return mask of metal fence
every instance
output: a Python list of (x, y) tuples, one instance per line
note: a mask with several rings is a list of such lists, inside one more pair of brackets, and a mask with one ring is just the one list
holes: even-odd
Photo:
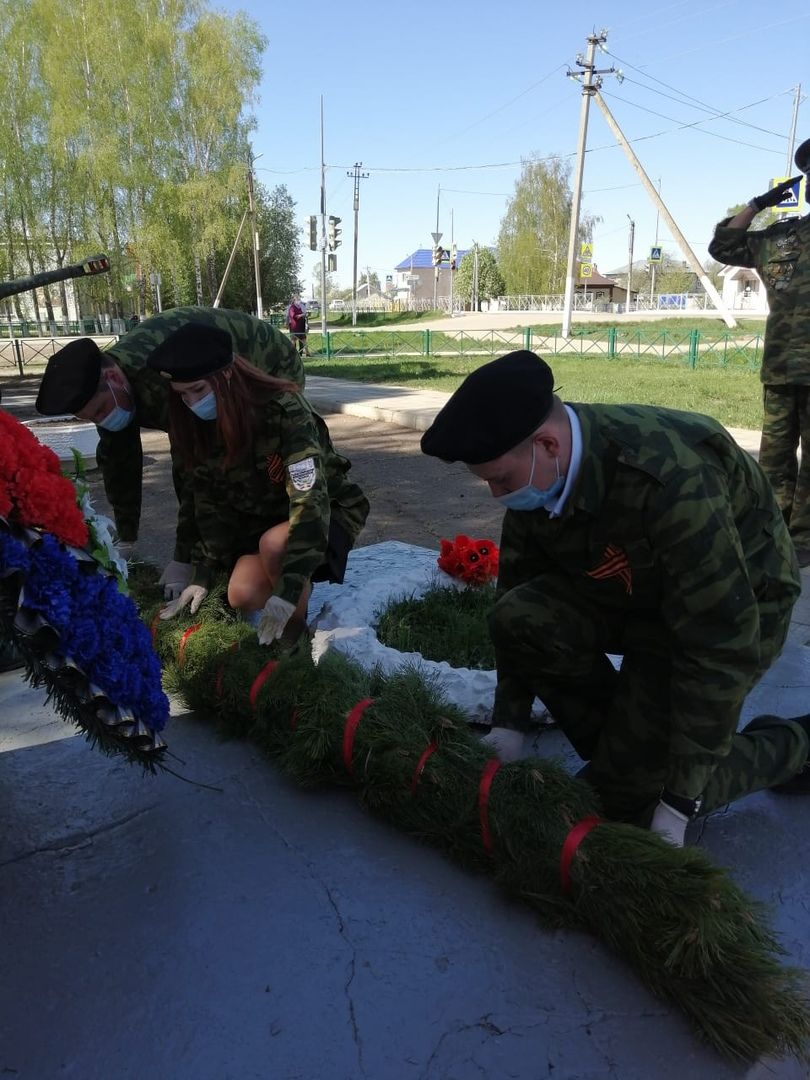
[[(650, 296), (638, 295), (629, 306), (586, 293), (576, 293), (573, 297), (573, 310), (601, 313), (642, 312), (650, 311), (673, 312), (706, 311), (715, 308), (706, 292), (694, 293), (661, 293)], [(524, 294), (498, 297), (491, 301), (490, 310), (562, 312), (564, 307), (564, 294)]]
[[(677, 364), (694, 369), (698, 366), (758, 370), (761, 362), (763, 341), (761, 335), (742, 332), (708, 332), (697, 329), (662, 330), (629, 325), (596, 330), (579, 326), (568, 338), (555, 331), (545, 333), (529, 327), (513, 330), (440, 331), (436, 330), (368, 330), (348, 329), (309, 334), (308, 345), (310, 356), (315, 359), (374, 358), (394, 360), (431, 358), (440, 360), (473, 357), (485, 360), (516, 349), (529, 349), (546, 356), (586, 356), (608, 360), (625, 359), (641, 362)], [(0, 372), (10, 367), (24, 375), (25, 368), (42, 364), (69, 340), (63, 337), (0, 338)], [(118, 335), (110, 334), (94, 338), (102, 348), (117, 340)]]
[(356, 357), (369, 357), (385, 359), (424, 358), (446, 359), (470, 357), (490, 358), (517, 349), (529, 349), (544, 355), (590, 356), (606, 359), (631, 359), (637, 362), (661, 362), (693, 368), (705, 366), (757, 370), (761, 362), (763, 338), (758, 334), (742, 333), (706, 334), (697, 329), (671, 331), (629, 327), (625, 328), (611, 327), (604, 331), (590, 332), (585, 327), (566, 338), (558, 332), (542, 333), (528, 327), (516, 330), (438, 331), (429, 329), (412, 331), (348, 330), (329, 331), (324, 335), (310, 333), (308, 343), (310, 357), (329, 360)]

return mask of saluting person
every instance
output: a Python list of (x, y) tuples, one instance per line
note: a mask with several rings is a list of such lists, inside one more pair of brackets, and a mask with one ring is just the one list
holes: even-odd
[[(741, 211), (717, 224), (708, 252), (717, 260), (730, 265), (755, 268), (764, 284), (769, 304), (761, 370), (763, 389), (763, 423), (759, 462), (772, 484), (795, 545), (800, 568), (810, 566), (810, 215), (789, 217), (774, 222), (764, 229), (753, 230), (749, 227), (762, 210), (779, 205), (801, 177), (796, 176), (751, 199)], [(795, 152), (795, 165), (806, 177), (810, 172), (810, 140), (804, 141)]]

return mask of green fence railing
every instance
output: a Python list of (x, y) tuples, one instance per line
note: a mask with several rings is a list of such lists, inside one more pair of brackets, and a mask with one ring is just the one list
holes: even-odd
[(309, 334), (308, 347), (311, 358), (333, 360), (359, 357), (384, 359), (429, 358), (434, 360), (473, 357), (491, 358), (516, 349), (529, 349), (545, 356), (590, 356), (608, 359), (632, 359), (640, 362), (677, 364), (692, 368), (706, 366), (756, 370), (761, 363), (763, 339), (761, 335), (745, 333), (708, 334), (697, 328), (674, 331), (612, 327), (596, 332), (581, 332), (565, 338), (560, 333), (541, 333), (529, 327), (510, 331), (438, 331), (429, 329), (409, 331), (361, 330), (340, 330)]
[[(612, 326), (591, 331), (584, 327), (566, 338), (558, 332), (544, 332), (529, 327), (507, 330), (440, 331), (427, 329), (407, 330), (339, 330), (308, 334), (309, 356), (314, 360), (338, 361), (353, 358), (373, 358), (381, 360), (429, 359), (434, 362), (480, 358), (481, 362), (513, 350), (528, 349), (547, 357), (570, 356), (676, 365), (692, 368), (709, 367), (756, 371), (761, 365), (763, 340), (761, 335), (742, 332), (709, 332), (697, 328), (673, 330)], [(0, 372), (7, 367), (16, 367), (20, 374), (35, 361), (42, 362), (60, 346), (54, 337), (4, 337), (0, 323)]]

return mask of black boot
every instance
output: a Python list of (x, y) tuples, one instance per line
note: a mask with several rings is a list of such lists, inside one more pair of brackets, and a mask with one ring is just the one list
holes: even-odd
[[(810, 755), (802, 767), (792, 778), (767, 789), (774, 793), (788, 795), (810, 795)], [(802, 716), (789, 718), (792, 722), (799, 724), (805, 731), (810, 741), (810, 713)], [(776, 720), (776, 717), (757, 717), (747, 725), (744, 731), (761, 726), (771, 726), (769, 725), (758, 725), (757, 720)]]

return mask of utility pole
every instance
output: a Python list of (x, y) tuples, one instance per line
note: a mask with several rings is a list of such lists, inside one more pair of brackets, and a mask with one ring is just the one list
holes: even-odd
[(450, 285), (449, 300), (449, 313), (452, 318), (454, 309), (454, 282), (455, 272), (453, 268), (454, 236), (454, 211), (451, 207), (450, 213), (451, 225), (450, 239), (451, 243)]
[(601, 85), (601, 75), (616, 71), (612, 67), (599, 72), (594, 66), (595, 48), (607, 41), (607, 31), (603, 30), (596, 34), (589, 35), (587, 39), (587, 52), (584, 60), (580, 53), (576, 59), (577, 65), (584, 70), (580, 73), (567, 72), (569, 77), (582, 78), (583, 82), (578, 141), (571, 211), (571, 216), (562, 327), (562, 337), (569, 337), (571, 329), (571, 316), (575, 286), (576, 261), (579, 232), (579, 225), (589, 109), (591, 98)]
[(606, 103), (597, 89), (594, 95), (597, 104), (604, 116), (610, 129), (628, 158), (654, 203), (658, 206), (671, 234), (678, 244), (688, 263), (703, 285), (706, 292), (729, 328), (736, 328), (737, 323), (732, 314), (725, 306), (717, 290), (661, 198), (617, 123)]
[(471, 310), (478, 312), (479, 278), (479, 250), (477, 242), (474, 246), (473, 276), (472, 299)]
[(323, 95), (320, 95), (320, 134), (321, 156), (321, 182), (320, 205), (321, 229), (321, 331), (325, 342), (327, 330), (327, 298), (326, 294), (327, 268), (326, 197), (324, 146), (324, 108)]
[(263, 311), (260, 273), (259, 238), (254, 200), (253, 177), (253, 157), (251, 148), (249, 152), (248, 167), (248, 188), (249, 210), (251, 221), (254, 270), (256, 292), (257, 318), (263, 319)]
[[(434, 239), (435, 244), (439, 244), (442, 235), (439, 229), (440, 197), (440, 184), (437, 191), (436, 226), (436, 231), (432, 234)], [(433, 309), (436, 310), (437, 306), (437, 294), (440, 265), (436, 264), (434, 271)]]
[(358, 241), (359, 195), (360, 180), (369, 177), (369, 173), (361, 171), (363, 162), (356, 162), (353, 171), (347, 171), (347, 176), (354, 178), (354, 198), (353, 202), (354, 218), (353, 271), (352, 296), (352, 325), (356, 327), (357, 319), (357, 263)]
[(627, 217), (630, 223), (629, 240), (629, 255), (626, 293), (627, 291), (625, 310), (630, 312), (632, 303), (632, 293), (631, 289), (632, 283), (633, 258), (634, 250), (634, 241), (635, 223), (628, 213)]
[(799, 108), (801, 97), (801, 84), (798, 84), (795, 90), (794, 104), (790, 132), (788, 141), (787, 162), (785, 171), (788, 176), (792, 174), (794, 167), (793, 159)]
[[(656, 262), (650, 262), (651, 274), (650, 297), (650, 304), (652, 305), (654, 298), (656, 270), (657, 266)], [(658, 248), (659, 238), (659, 233), (660, 211), (656, 203), (656, 220), (654, 246)], [(661, 178), (659, 177), (657, 181), (657, 189), (659, 200), (661, 195)]]

